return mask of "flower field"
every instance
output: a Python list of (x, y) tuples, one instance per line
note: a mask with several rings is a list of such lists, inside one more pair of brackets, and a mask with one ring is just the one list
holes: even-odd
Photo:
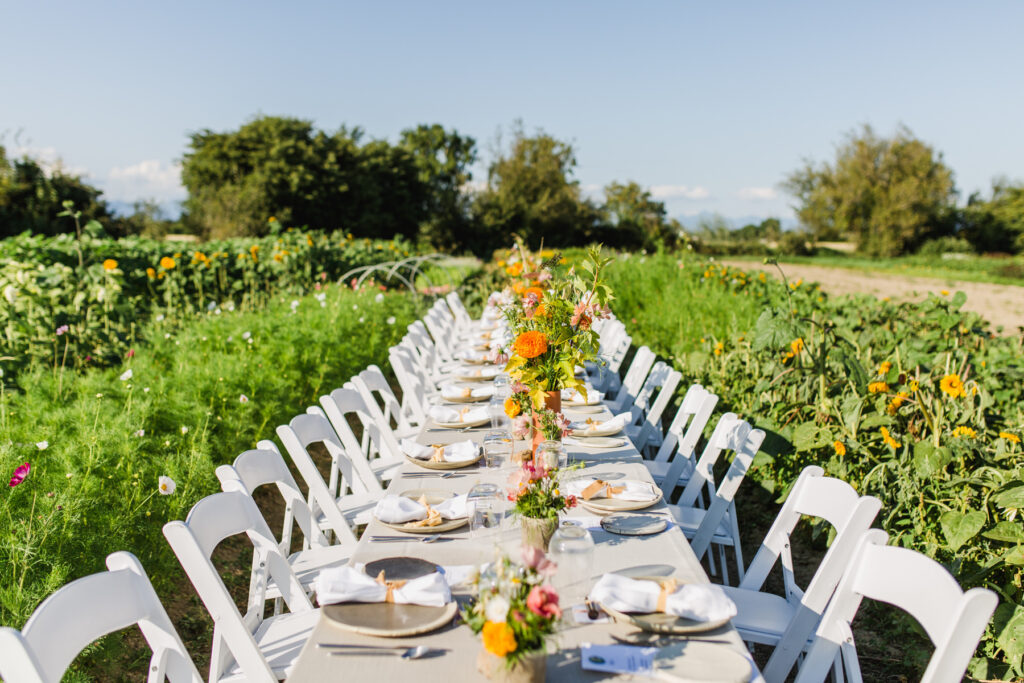
[(238, 238), (195, 244), (136, 238), (114, 240), (91, 237), (88, 224), (80, 242), (71, 235), (52, 237), (23, 235), (0, 241), (0, 372), (10, 376), (34, 361), (61, 367), (117, 364), (141, 336), (141, 325), (151, 317), (170, 320), (202, 312), (251, 311), (284, 294), (299, 295), (313, 290), (316, 284), (334, 281), (355, 267), (408, 257), (413, 246), (403, 240), (375, 241), (334, 234), (285, 228), (271, 219), (271, 234), (263, 238)]
[(804, 466), (815, 464), (883, 502), (878, 522), (890, 535), (890, 542), (923, 552), (948, 566), (963, 587), (984, 586), (997, 590), (1002, 601), (970, 672), (979, 678), (1024, 676), (1024, 572), (1024, 448), (1024, 340), (1021, 336), (995, 337), (979, 316), (959, 310), (965, 300), (961, 293), (931, 298), (920, 304), (894, 304), (865, 296), (829, 298), (810, 282), (778, 282), (701, 259), (635, 255), (621, 258), (608, 274), (618, 299), (612, 305), (622, 319), (636, 319), (630, 327), (635, 345), (646, 344), (670, 359), (684, 372), (683, 388), (697, 381), (722, 396), (718, 410), (732, 410), (770, 434), (749, 476), (781, 499)]

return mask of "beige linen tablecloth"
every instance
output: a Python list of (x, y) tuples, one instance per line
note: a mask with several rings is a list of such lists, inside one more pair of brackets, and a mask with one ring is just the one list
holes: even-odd
[[(315, 683), (367, 681), (425, 683), (450, 683), (487, 680), (475, 668), (482, 641), (466, 626), (453, 624), (433, 633), (416, 637), (392, 639), (354, 634), (321, 617), (288, 679), (289, 683)], [(654, 536), (630, 537), (592, 530), (595, 546), (591, 582), (607, 572), (627, 571), (636, 575), (663, 576), (674, 575), (684, 582), (707, 583), (708, 578), (682, 533), (675, 526)], [(443, 535), (443, 540), (425, 545), (411, 534), (408, 542), (370, 543), (369, 536), (400, 534), (374, 520), (367, 528), (353, 556), (352, 563), (364, 563), (387, 557), (414, 556), (442, 565), (480, 564), (492, 560), (498, 546), (513, 557), (518, 557), (521, 533), (515, 520), (507, 517), (501, 531), (487, 540), (471, 539), (468, 527)], [(695, 635), (715, 642), (677, 640), (660, 648), (655, 664), (661, 681), (699, 681), (722, 680), (714, 676), (725, 658), (750, 657), (737, 632), (731, 626)], [(557, 648), (547, 661), (547, 681), (652, 680), (647, 678), (584, 671), (580, 664), (580, 643), (615, 644), (612, 635), (625, 638), (638, 634), (634, 627), (612, 623), (576, 625), (567, 614), (567, 625), (553, 641)], [(464, 494), (477, 482), (493, 482), (503, 486), (511, 470), (486, 469), (482, 460), (478, 465), (455, 471), (457, 476), (443, 480), (440, 476), (412, 477), (406, 475), (430, 471), (407, 462), (388, 488), (391, 493), (423, 488), (441, 489)], [(625, 446), (611, 450), (569, 447), (570, 456), (586, 463), (581, 475), (610, 475), (652, 481), (640, 455), (627, 441)], [(353, 643), (422, 646), (446, 650), (441, 656), (410, 661), (388, 654), (377, 656), (334, 656), (316, 643)], [(419, 436), (420, 443), (448, 443), (469, 437), (480, 442), (487, 428), (464, 432), (436, 429), (429, 425)], [(465, 587), (458, 587), (452, 592), (463, 605), (469, 598)], [(663, 501), (644, 512), (668, 513)], [(577, 506), (568, 517), (594, 516)], [(763, 681), (751, 660), (751, 681)]]

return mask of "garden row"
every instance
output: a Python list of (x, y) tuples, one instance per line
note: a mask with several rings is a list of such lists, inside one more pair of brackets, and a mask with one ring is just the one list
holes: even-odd
[(46, 237), (26, 234), (0, 241), (0, 372), (10, 377), (34, 361), (56, 366), (106, 365), (121, 362), (140, 334), (140, 324), (150, 318), (172, 319), (206, 311), (256, 310), (279, 295), (301, 295), (345, 275), (352, 268), (409, 257), (412, 247), (408, 242), (359, 240), (342, 234), (285, 229), (271, 219), (272, 234), (263, 238), (238, 238), (195, 244), (135, 238), (116, 240), (92, 237), (88, 224), (80, 241), (69, 235)]

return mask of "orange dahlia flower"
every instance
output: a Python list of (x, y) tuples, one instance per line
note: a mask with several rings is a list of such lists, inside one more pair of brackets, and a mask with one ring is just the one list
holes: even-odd
[(537, 298), (538, 302), (544, 298), (544, 291), (541, 287), (532, 286), (525, 289), (523, 296), (525, 297), (530, 294), (534, 294)]
[(512, 398), (510, 397), (504, 400), (504, 411), (508, 417), (513, 418), (517, 417), (521, 411), (521, 406)]
[(516, 353), (522, 357), (528, 359), (535, 358), (545, 353), (548, 348), (548, 342), (545, 334), (538, 331), (528, 331), (519, 335), (516, 339), (513, 346)]
[(515, 635), (511, 627), (506, 622), (497, 622), (487, 621), (484, 625), (482, 631), (482, 637), (484, 646), (487, 651), (499, 657), (504, 657), (517, 649), (517, 644), (515, 639)]

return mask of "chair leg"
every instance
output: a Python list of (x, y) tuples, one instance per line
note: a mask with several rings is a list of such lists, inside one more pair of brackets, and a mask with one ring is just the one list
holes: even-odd
[(719, 558), (722, 568), (722, 581), (723, 585), (730, 585), (729, 575), (726, 553), (724, 545), (718, 544), (717, 547)]

